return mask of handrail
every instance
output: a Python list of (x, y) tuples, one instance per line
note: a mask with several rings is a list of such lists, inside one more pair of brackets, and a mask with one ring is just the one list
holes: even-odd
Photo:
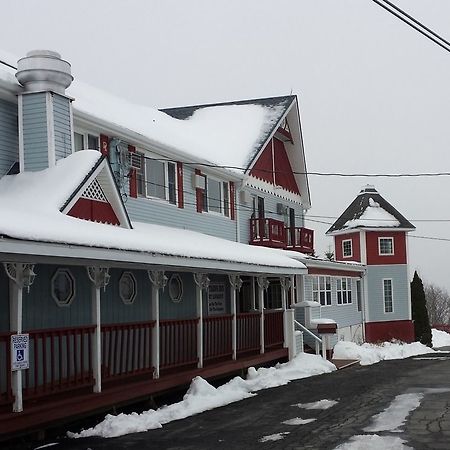
[(320, 338), (313, 333), (303, 325), (294, 319), (294, 324), (301, 328), (302, 330), (307, 332), (310, 336), (314, 338), (315, 342), (315, 349), (316, 355), (320, 355), (320, 344), (322, 347), (322, 356), (325, 360), (326, 358), (326, 349), (325, 340)]
[(304, 331), (306, 332), (312, 337), (320, 344), (322, 343), (322, 339), (321, 339), (316, 335), (313, 333), (303, 325), (294, 319), (294, 323)]

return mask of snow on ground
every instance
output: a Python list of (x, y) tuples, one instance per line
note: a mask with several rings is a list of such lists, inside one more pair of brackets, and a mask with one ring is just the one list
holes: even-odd
[(285, 436), (291, 432), (281, 432), (275, 434), (264, 436), (258, 441), (262, 443), (268, 442), (277, 441), (284, 439)]
[(313, 421), (318, 420), (315, 418), (303, 419), (299, 417), (296, 417), (282, 422), (282, 424), (294, 426), (301, 425), (313, 422)]
[(161, 407), (157, 410), (149, 410), (139, 414), (135, 413), (129, 414), (107, 415), (103, 422), (92, 428), (76, 433), (68, 433), (69, 437), (75, 438), (92, 436), (115, 437), (130, 433), (141, 432), (157, 428), (161, 428), (163, 424), (190, 416), (256, 395), (254, 392), (265, 389), (284, 385), (294, 380), (334, 371), (336, 367), (331, 363), (316, 355), (301, 353), (291, 361), (268, 368), (249, 369), (247, 379), (236, 377), (227, 383), (216, 388), (200, 377), (194, 378), (182, 401), (171, 405)]
[(398, 437), (387, 436), (369, 435), (358, 435), (353, 437), (346, 443), (342, 444), (335, 448), (335, 450), (378, 450), (382, 449), (397, 450), (412, 450), (412, 448), (404, 444), (405, 442), (404, 440)]
[(300, 408), (314, 410), (325, 410), (330, 408), (338, 403), (338, 401), (332, 400), (324, 399), (316, 402), (308, 403), (299, 403), (291, 406), (296, 406)]
[(400, 428), (405, 422), (409, 414), (419, 406), (424, 395), (423, 393), (409, 393), (405, 394), (397, 395), (388, 408), (373, 417), (373, 424), (365, 428), (364, 431), (373, 432), (387, 431), (396, 432), (401, 432)]
[(360, 365), (370, 365), (378, 362), (382, 360), (403, 359), (411, 356), (434, 352), (434, 350), (418, 342), (415, 342), (410, 344), (390, 342), (385, 342), (380, 345), (365, 343), (361, 345), (352, 342), (344, 341), (340, 341), (334, 346), (333, 358), (338, 359), (355, 359), (360, 360)]
[(439, 330), (435, 329), (432, 329), (432, 344), (434, 348), (437, 348), (446, 346), (450, 346), (450, 334), (444, 331)]

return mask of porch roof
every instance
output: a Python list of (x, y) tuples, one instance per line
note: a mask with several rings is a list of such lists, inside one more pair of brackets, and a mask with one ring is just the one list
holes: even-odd
[[(165, 264), (180, 267), (200, 267), (260, 273), (300, 273), (305, 271), (305, 265), (282, 252), (272, 249), (247, 245), (188, 230), (137, 222), (132, 223), (133, 229), (121, 228), (116, 226), (88, 221), (69, 216), (61, 212), (61, 208), (89, 171), (101, 157), (100, 153), (93, 151), (81, 151), (57, 162), (56, 166), (39, 172), (26, 172), (0, 178), (0, 235), (22, 241), (45, 243), (48, 249), (44, 252), (48, 257), (60, 255), (70, 259), (71, 254), (81, 258), (108, 261), (113, 253), (115, 261), (137, 261), (141, 264)], [(23, 252), (39, 255), (36, 246), (23, 246)], [(4, 239), (0, 244), (0, 253), (7, 253), (5, 242), (14, 242)], [(70, 254), (61, 251), (61, 244), (73, 246)], [(15, 252), (9, 245), (8, 252)]]

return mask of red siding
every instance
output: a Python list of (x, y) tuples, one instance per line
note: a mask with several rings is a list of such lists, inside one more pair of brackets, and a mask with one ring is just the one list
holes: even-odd
[(178, 207), (180, 208), (184, 208), (184, 196), (183, 175), (183, 163), (181, 162), (177, 162), (177, 181)]
[[(337, 261), (354, 261), (361, 262), (360, 239), (359, 233), (350, 233), (352, 234), (339, 235), (334, 237), (335, 241), (335, 257)], [(352, 239), (352, 257), (343, 257), (342, 241)]]
[(362, 277), (362, 273), (361, 272), (353, 271), (349, 271), (333, 269), (315, 268), (310, 268), (312, 267), (308, 268), (308, 274), (313, 275), (337, 276), (346, 277), (356, 277), (360, 278)]
[(109, 152), (109, 137), (105, 135), (101, 134), (100, 137), (100, 150), (103, 156), (108, 156)]
[(230, 216), (231, 220), (235, 220), (235, 186), (234, 182), (229, 182), (230, 198)]
[(366, 341), (372, 343), (389, 341), (393, 339), (397, 339), (409, 343), (415, 340), (414, 326), (412, 321), (408, 320), (403, 320), (401, 321), (394, 321), (380, 322), (366, 323), (365, 327)]
[[(367, 264), (370, 265), (399, 264), (407, 264), (406, 249), (406, 241), (405, 232), (368, 232), (366, 234), (367, 258)], [(394, 237), (394, 255), (379, 255), (378, 240), (379, 237)]]
[(114, 225), (119, 225), (120, 223), (113, 209), (109, 203), (101, 202), (83, 198), (79, 198), (75, 204), (68, 213), (69, 216), (75, 217), (81, 219), (98, 222), (106, 223)]
[[(136, 169), (132, 168), (130, 171), (129, 180), (129, 189), (130, 197), (135, 198), (137, 198), (137, 180)], [(133, 154), (136, 150), (135, 146), (129, 145), (128, 144), (128, 151)]]
[(275, 185), (281, 186), (288, 191), (300, 194), (292, 169), (283, 141), (273, 138), (267, 145), (250, 171), (250, 175), (258, 178)]

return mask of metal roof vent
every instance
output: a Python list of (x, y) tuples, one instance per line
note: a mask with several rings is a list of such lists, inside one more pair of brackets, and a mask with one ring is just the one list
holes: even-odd
[(366, 185), (362, 187), (359, 193), (359, 194), (372, 193), (378, 193), (374, 185), (366, 184)]
[(23, 58), (18, 61), (18, 70), (16, 74), (17, 79), (27, 92), (33, 92), (50, 91), (65, 95), (65, 89), (70, 85), (73, 80), (71, 73), (71, 65), (66, 61), (62, 59), (60, 54), (56, 52), (47, 50), (35, 50), (27, 53), (26, 57)]

